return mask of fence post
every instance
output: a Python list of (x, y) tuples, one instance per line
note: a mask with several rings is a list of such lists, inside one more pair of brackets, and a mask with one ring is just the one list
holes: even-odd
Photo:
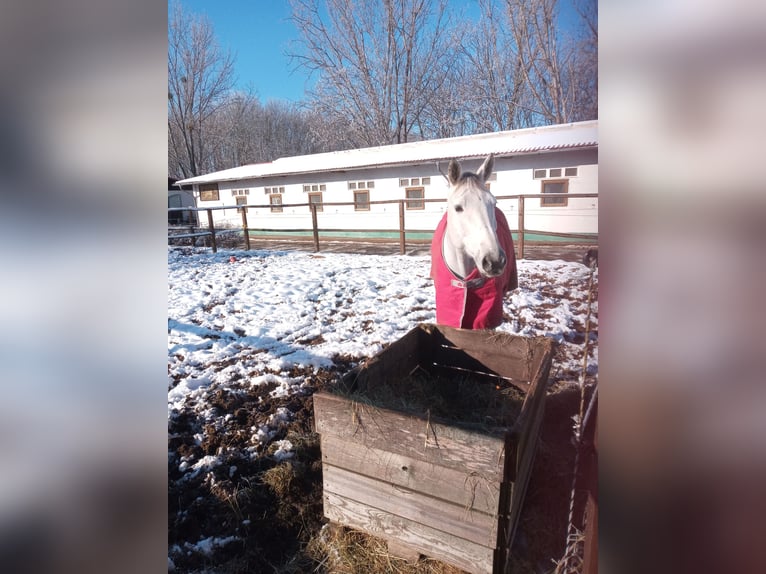
[(518, 201), (518, 252), (518, 259), (524, 259), (524, 206), (524, 196), (519, 196)]
[(213, 221), (212, 210), (208, 207), (207, 213), (209, 229), (211, 234), (211, 242), (213, 254), (217, 252), (217, 248), (215, 235), (215, 231)]
[(400, 245), (400, 254), (404, 256), (406, 252), (405, 243), (405, 217), (404, 200), (400, 200), (399, 205), (399, 223)]
[(314, 247), (315, 252), (320, 252), (319, 241), (318, 227), (317, 212), (317, 205), (314, 203), (310, 203), (309, 206), (311, 211), (312, 219), (312, 227)]
[(247, 212), (247, 207), (242, 207), (242, 224), (245, 242), (247, 252), (251, 249), (248, 229)]

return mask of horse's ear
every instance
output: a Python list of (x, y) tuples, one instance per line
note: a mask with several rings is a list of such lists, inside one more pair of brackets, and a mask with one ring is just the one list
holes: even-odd
[(451, 185), (455, 185), (459, 179), (461, 172), (461, 168), (459, 163), (455, 159), (451, 159), (448, 168), (448, 179)]
[(494, 160), (492, 154), (489, 154), (477, 172), (477, 176), (484, 182), (489, 178), (492, 173)]

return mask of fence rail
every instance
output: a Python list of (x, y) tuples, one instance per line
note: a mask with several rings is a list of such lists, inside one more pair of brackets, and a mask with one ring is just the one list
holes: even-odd
[[(212, 252), (217, 252), (217, 235), (224, 233), (243, 232), (246, 250), (250, 250), (250, 231), (263, 231), (263, 229), (249, 227), (247, 217), (247, 208), (260, 209), (270, 209), (275, 206), (271, 204), (248, 204), (206, 207), (182, 207), (168, 208), (168, 212), (188, 211), (193, 212), (207, 212), (207, 227), (196, 227), (190, 224), (168, 226), (168, 240), (210, 236)], [(547, 193), (545, 194), (511, 195), (496, 196), (496, 200), (516, 200), (518, 204), (518, 219), (516, 232), (518, 238), (516, 242), (518, 258), (524, 258), (525, 234), (542, 234), (550, 236), (583, 240), (593, 240), (593, 234), (577, 233), (565, 233), (525, 229), (525, 199), (545, 198), (549, 199), (560, 198), (598, 198), (598, 193)], [(414, 199), (380, 200), (366, 202), (365, 205), (398, 204), (399, 218), (398, 228), (379, 229), (365, 229), (364, 232), (398, 232), (400, 253), (406, 254), (407, 234), (423, 233), (423, 230), (406, 229), (406, 205), (410, 203), (424, 204), (429, 203), (446, 203), (446, 198), (418, 198)], [(279, 208), (308, 207), (311, 214), (312, 227), (301, 229), (275, 229), (274, 231), (311, 233), (315, 253), (320, 251), (320, 233), (356, 231), (348, 229), (328, 229), (319, 227), (317, 213), (322, 211), (324, 207), (343, 206), (355, 206), (355, 202), (322, 202), (321, 204), (307, 203), (280, 204)], [(215, 230), (213, 219), (213, 211), (237, 209), (241, 214), (241, 228)], [(188, 233), (174, 234), (172, 230), (189, 229)]]

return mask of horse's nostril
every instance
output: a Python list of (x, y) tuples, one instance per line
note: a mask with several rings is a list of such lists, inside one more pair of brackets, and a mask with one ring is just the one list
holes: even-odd
[(483, 270), (487, 275), (494, 276), (499, 275), (505, 267), (507, 260), (504, 253), (501, 251), (496, 259), (494, 259), (489, 256), (482, 257), (481, 266)]

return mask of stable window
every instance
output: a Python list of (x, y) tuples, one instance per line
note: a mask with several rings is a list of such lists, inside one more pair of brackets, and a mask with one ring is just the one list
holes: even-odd
[[(418, 199), (424, 199), (424, 187), (419, 187), (417, 188), (406, 188), (406, 200)], [(424, 209), (424, 201), (406, 201), (406, 209)]]
[[(246, 205), (247, 203), (247, 197), (243, 196), (237, 196), (236, 199), (236, 205), (241, 206)], [(245, 207), (238, 207), (237, 212), (240, 213), (247, 213), (247, 208)]]
[(316, 192), (321, 192), (326, 191), (326, 184), (303, 184), (303, 193)]
[[(551, 180), (549, 181), (543, 181), (541, 192), (543, 194), (555, 194), (568, 193), (568, 180)], [(568, 197), (543, 197), (541, 200), (541, 207), (560, 207), (568, 205)]]
[(354, 191), (354, 207), (356, 211), (364, 210), (365, 211), (369, 211), (370, 207), (369, 198), (369, 191), (365, 190), (361, 191)]
[(308, 194), (309, 203), (315, 205), (318, 212), (323, 211), (322, 192)]
[(399, 178), (399, 187), (405, 187), (423, 185), (421, 186), (430, 185), (430, 177), (424, 177), (420, 178), (411, 178), (413, 179), (405, 178)]
[(374, 181), (349, 181), (348, 184), (348, 189), (351, 190), (357, 189), (362, 190), (368, 189), (367, 190), (374, 188)]
[(200, 185), (199, 190), (199, 194), (200, 201), (214, 201), (219, 200), (219, 194), (218, 183), (211, 184), (206, 184)]
[(273, 194), (269, 196), (271, 208), (271, 212), (280, 213), (283, 211), (282, 206), (282, 195), (278, 194)]

